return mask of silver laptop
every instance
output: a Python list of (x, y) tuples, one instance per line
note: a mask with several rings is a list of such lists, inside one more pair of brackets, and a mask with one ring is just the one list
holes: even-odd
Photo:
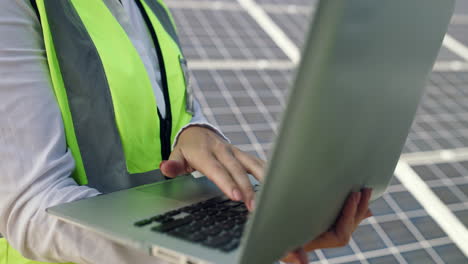
[(101, 234), (111, 239), (142, 250), (174, 264), (230, 263), (255, 264), (272, 263), (290, 250), (312, 239), (329, 228), (337, 217), (348, 194), (365, 186), (373, 188), (373, 200), (382, 195), (391, 178), (412, 122), (428, 76), (434, 63), (452, 15), (454, 0), (322, 0), (318, 5), (314, 21), (311, 25), (296, 77), (268, 167), (265, 181), (257, 195), (257, 208), (251, 216), (241, 203), (230, 201), (205, 177), (195, 178), (190, 175), (49, 208), (48, 212), (66, 221)]

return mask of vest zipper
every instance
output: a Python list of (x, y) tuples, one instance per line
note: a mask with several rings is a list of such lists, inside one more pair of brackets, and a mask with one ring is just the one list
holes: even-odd
[(168, 87), (167, 76), (164, 60), (161, 48), (158, 40), (157, 35), (148, 15), (145, 10), (140, 0), (135, 0), (146, 23), (154, 44), (157, 54), (159, 66), (161, 74), (161, 79), (162, 91), (164, 96), (165, 104), (166, 116), (164, 119), (158, 109), (158, 116), (160, 120), (160, 133), (161, 149), (162, 159), (166, 161), (169, 157), (171, 152), (171, 141), (172, 121), (172, 117), (170, 100)]

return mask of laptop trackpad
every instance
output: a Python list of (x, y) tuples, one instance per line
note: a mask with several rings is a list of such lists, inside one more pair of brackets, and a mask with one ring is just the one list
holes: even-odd
[(187, 202), (194, 202), (210, 198), (214, 196), (222, 194), (218, 187), (213, 183), (206, 177), (196, 178), (190, 175), (185, 176), (180, 176), (177, 178), (165, 181), (150, 185), (140, 187), (135, 189), (148, 194), (149, 194), (170, 199)]

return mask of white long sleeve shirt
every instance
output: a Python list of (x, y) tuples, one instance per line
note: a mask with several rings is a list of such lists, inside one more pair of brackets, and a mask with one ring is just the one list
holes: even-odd
[[(98, 190), (83, 186), (78, 186), (70, 176), (75, 166), (74, 159), (67, 148), (61, 114), (54, 95), (48, 69), (40, 24), (29, 0), (0, 0), (0, 231), (14, 248), (20, 251), (24, 256), (33, 260), (48, 262), (101, 263), (165, 263), (160, 260), (135, 250), (121, 246), (98, 235), (57, 220), (46, 213), (45, 209), (55, 205), (98, 195)], [(128, 33), (143, 61), (151, 80), (160, 112), (164, 115), (164, 99), (159, 85), (160, 75), (157, 63), (157, 55), (140, 12), (133, 0), (105, 0), (111, 10)], [(195, 102), (195, 113), (191, 123), (209, 126), (201, 113), (200, 106)]]

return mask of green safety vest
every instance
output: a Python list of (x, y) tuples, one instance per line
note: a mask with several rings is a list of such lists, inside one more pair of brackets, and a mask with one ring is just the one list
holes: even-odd
[[(68, 146), (76, 162), (76, 168), (72, 175), (78, 184), (94, 187), (103, 192), (110, 192), (157, 180), (156, 171), (161, 161), (169, 157), (171, 146), (178, 131), (192, 119), (191, 95), (188, 91), (188, 77), (185, 61), (176, 32), (175, 24), (166, 6), (159, 0), (135, 0), (140, 8), (154, 41), (158, 56), (161, 73), (161, 83), (166, 105), (166, 118), (162, 118), (158, 111), (152, 86), (144, 65), (140, 57), (124, 29), (102, 0), (31, 0), (40, 19), (53, 89), (61, 112)], [(25, 259), (4, 240), (0, 238), (0, 264), (30, 264), (41, 263)]]

